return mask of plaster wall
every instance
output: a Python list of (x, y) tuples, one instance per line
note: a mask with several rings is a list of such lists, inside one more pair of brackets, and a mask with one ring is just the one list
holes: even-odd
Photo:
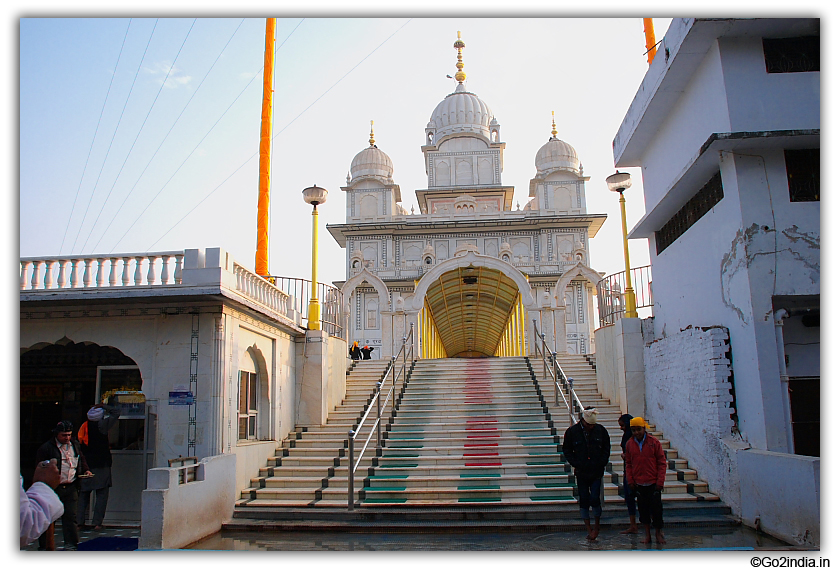
[(781, 148), (722, 154), (721, 164), (724, 198), (674, 242), (657, 255), (654, 241), (650, 243), (654, 293), (655, 337), (663, 338), (687, 327), (723, 325), (729, 329), (738, 404), (739, 428), (746, 440), (760, 449), (781, 450), (786, 448), (783, 415), (784, 396), (779, 379), (772, 314), (773, 295), (819, 295), (819, 202), (790, 203), (783, 154)]
[(597, 380), (599, 392), (620, 407), (622, 413), (629, 413), (635, 416), (646, 416), (644, 346), (641, 329), (641, 321), (637, 318), (621, 318), (613, 325), (600, 328), (595, 332), (597, 349)]
[(820, 72), (790, 73), (766, 73), (762, 37), (722, 37), (718, 42), (732, 131), (758, 131), (820, 128)]
[(753, 449), (738, 450), (736, 455), (741, 481), (741, 516), (743, 524), (760, 530), (797, 545), (820, 547), (820, 458), (770, 452)]
[(143, 510), (139, 549), (178, 549), (220, 530), (222, 522), (232, 516), (236, 490), (234, 485), (236, 469), (236, 455), (226, 454), (200, 459), (195, 481), (178, 485), (178, 470), (170, 468), (156, 468), (149, 471), (149, 488), (142, 493)]
[(749, 447), (732, 434), (734, 423), (731, 418), (730, 367), (725, 354), (728, 348), (728, 335), (725, 328), (715, 327), (707, 330), (691, 328), (655, 341), (644, 349), (646, 381), (647, 420), (661, 430), (688, 461), (690, 467), (696, 469), (700, 478), (708, 481), (711, 490), (738, 513), (740, 502), (739, 479), (735, 450)]
[(732, 130), (724, 92), (725, 88), (719, 49), (716, 42), (709, 50), (670, 113), (661, 119), (656, 136), (651, 140), (642, 157), (642, 170), (646, 210), (650, 212), (663, 197), (711, 134), (715, 132), (728, 132)]

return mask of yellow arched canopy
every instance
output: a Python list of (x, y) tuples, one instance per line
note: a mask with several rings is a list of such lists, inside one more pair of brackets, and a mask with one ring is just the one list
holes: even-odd
[(449, 356), (471, 357), (492, 356), (499, 344), (519, 294), (518, 285), (509, 277), (497, 269), (469, 266), (454, 269), (441, 275), (427, 290), (426, 299), (444, 348)]

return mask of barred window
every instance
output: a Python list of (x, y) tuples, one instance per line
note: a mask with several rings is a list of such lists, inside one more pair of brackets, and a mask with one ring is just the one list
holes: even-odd
[(723, 190), (720, 172), (718, 172), (669, 220), (655, 234), (657, 250), (657, 255), (663, 251), (723, 198)]
[(784, 150), (790, 198), (790, 202), (820, 201), (820, 149), (815, 149)]
[(763, 39), (763, 44), (766, 68), (767, 73), (790, 73), (820, 71), (820, 59), (819, 36), (806, 36), (804, 37)]

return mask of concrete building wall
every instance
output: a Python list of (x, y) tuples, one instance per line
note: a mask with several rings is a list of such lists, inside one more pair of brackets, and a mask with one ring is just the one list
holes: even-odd
[(741, 482), (742, 519), (745, 524), (797, 545), (820, 547), (820, 458), (815, 458), (749, 449), (736, 452)]
[(669, 114), (663, 118), (657, 134), (646, 148), (642, 157), (645, 200), (648, 211), (661, 200), (712, 133), (731, 131), (731, 125), (724, 92), (724, 79), (721, 67), (720, 52), (714, 45), (705, 56), (677, 102)]
[(761, 36), (746, 37), (725, 37), (717, 40), (732, 130), (744, 132), (797, 129), (820, 129), (820, 77), (818, 73), (767, 73)]

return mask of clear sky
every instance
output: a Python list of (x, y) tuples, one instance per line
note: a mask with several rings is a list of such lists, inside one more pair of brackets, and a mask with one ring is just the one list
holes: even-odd
[[(247, 267), (254, 267), (258, 160), (265, 27), (264, 18), (22, 18), (20, 26), (20, 256), (164, 251), (221, 246)], [(647, 68), (642, 18), (297, 18), (277, 19), (271, 198), (270, 270), (274, 275), (309, 277), (310, 209), (301, 198), (301, 189), (316, 183), (330, 191), (327, 203), (319, 208), (322, 227), (319, 281), (343, 280), (345, 253), (322, 226), (345, 221), (345, 196), (341, 190), (354, 155), (368, 145), (369, 121), (374, 120), (377, 145), (392, 158), (406, 209), (416, 206), (414, 191), (427, 185), (421, 149), (425, 126), (436, 104), (454, 90), (456, 33), (462, 31), (467, 88), (489, 104), (501, 126), (501, 140), (507, 143), (502, 183), (515, 186), (514, 204), (528, 202), (528, 183), (535, 174), (534, 156), (551, 134), (551, 112), (555, 111), (558, 137), (576, 148), (587, 176), (588, 212), (608, 214), (608, 220), (591, 244), (593, 269), (610, 274), (624, 269), (617, 195), (607, 191), (604, 179), (614, 171), (611, 142)], [(643, 215), (643, 181), (638, 169), (629, 169), (635, 185), (626, 193), (629, 227)], [(631, 265), (648, 265), (646, 241), (631, 241)], [(655, 19), (657, 40), (663, 37), (670, 19)]]

